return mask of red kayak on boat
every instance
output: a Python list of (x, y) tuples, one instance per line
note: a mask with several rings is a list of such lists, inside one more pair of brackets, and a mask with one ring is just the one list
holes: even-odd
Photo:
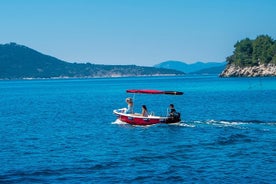
[[(117, 116), (120, 121), (133, 125), (150, 125), (162, 123), (168, 123), (166, 124), (173, 123), (177, 123), (181, 121), (180, 113), (176, 112), (175, 111), (174, 115), (169, 115), (165, 117), (163, 116), (159, 116), (151, 114), (146, 115), (148, 116), (143, 116), (142, 114), (131, 112), (133, 113), (127, 113), (127, 108), (123, 108), (121, 109), (117, 109), (113, 110), (113, 113)], [(131, 93), (150, 94), (154, 94), (179, 95), (183, 95), (183, 92), (175, 91), (165, 91), (146, 89), (139, 90), (135, 89), (131, 89), (126, 91), (127, 93)]]

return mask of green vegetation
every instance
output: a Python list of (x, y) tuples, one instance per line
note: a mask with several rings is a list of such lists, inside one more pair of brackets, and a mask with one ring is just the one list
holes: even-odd
[(255, 40), (251, 40), (248, 38), (242, 39), (244, 40), (239, 41), (234, 45), (235, 49), (232, 55), (226, 58), (226, 61), (230, 64), (235, 64), (235, 65), (243, 67), (248, 66), (256, 66), (262, 64), (270, 64), (268, 63), (276, 64), (276, 41), (271, 38), (270, 36), (266, 35), (259, 35)]
[(11, 79), (34, 78), (50, 78), (61, 77), (65, 78), (68, 77), (80, 78), (93, 77), (110, 77), (131, 76), (135, 76), (168, 75), (183, 75), (183, 72), (170, 69), (165, 69), (152, 67), (148, 67), (132, 65), (100, 65), (88, 63), (71, 63), (60, 60), (51, 56), (45, 55), (36, 51), (25, 46), (19, 45), (15, 43), (8, 44), (0, 44), (0, 79)]

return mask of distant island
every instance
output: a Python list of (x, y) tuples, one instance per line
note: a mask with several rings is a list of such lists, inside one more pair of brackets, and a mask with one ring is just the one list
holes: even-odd
[(178, 70), (179, 70), (188, 74), (214, 75), (218, 75), (224, 70), (226, 66), (226, 62), (200, 62), (200, 61), (190, 64), (180, 61), (176, 61), (170, 60), (172, 61), (166, 61), (153, 66), (159, 68), (173, 69)]
[(219, 75), (222, 77), (247, 77), (270, 76), (276, 76), (276, 41), (271, 38), (270, 36), (266, 35), (260, 35), (254, 40), (247, 38), (237, 42), (234, 46), (235, 49), (232, 55), (226, 58), (226, 60), (228, 63), (224, 71)]
[(0, 79), (25, 79), (48, 78), (82, 78), (105, 77), (116, 77), (139, 76), (145, 76), (180, 75), (184, 75), (184, 72), (176, 70), (152, 67), (139, 66), (133, 65), (103, 65), (87, 63), (72, 63), (61, 60), (51, 56), (46, 55), (25, 46), (14, 43), (10, 43), (8, 44), (0, 44)]

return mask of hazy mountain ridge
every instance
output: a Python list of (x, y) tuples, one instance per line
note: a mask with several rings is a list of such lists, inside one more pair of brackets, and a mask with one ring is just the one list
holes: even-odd
[(43, 54), (35, 50), (22, 45), (19, 45), (15, 43), (11, 43), (7, 44), (0, 44), (0, 79), (11, 79), (34, 78), (66, 78), (70, 77), (74, 78), (97, 77), (109, 77), (132, 76), (144, 76), (167, 75), (183, 75), (183, 72), (171, 69), (164, 69), (152, 67), (148, 67), (132, 65), (103, 65), (87, 63), (72, 63), (64, 61), (48, 55)]
[(221, 73), (225, 68), (225, 65), (221, 65), (223, 66), (219, 66), (202, 69), (194, 72), (189, 73), (192, 74), (201, 74), (205, 75), (203, 74), (208, 75), (217, 75)]
[(180, 61), (166, 61), (159, 64), (155, 65), (153, 67), (172, 69), (174, 69), (182, 71), (186, 73), (206, 74), (218, 74), (222, 72), (226, 65), (226, 62), (205, 62), (207, 63), (202, 62), (198, 62), (190, 64)]

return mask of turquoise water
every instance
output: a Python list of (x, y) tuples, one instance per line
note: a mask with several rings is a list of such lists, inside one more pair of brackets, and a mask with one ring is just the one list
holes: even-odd
[[(219, 78), (215, 76), (184, 76), (180, 77), (154, 77), (56, 80), (36, 80), (0, 81), (0, 183), (152, 183), (273, 183), (276, 179), (276, 78)], [(173, 102), (177, 110), (181, 112), (183, 121), (179, 124), (173, 125), (167, 125), (163, 124), (144, 127), (131, 126), (118, 121), (112, 111), (118, 108), (126, 107), (125, 98), (130, 96), (135, 98), (134, 110), (141, 113), (141, 105), (146, 104), (150, 112), (162, 115), (166, 115), (168, 105)], [(156, 95), (134, 95), (125, 93), (125, 89), (151, 89), (184, 91), (184, 96)]]

